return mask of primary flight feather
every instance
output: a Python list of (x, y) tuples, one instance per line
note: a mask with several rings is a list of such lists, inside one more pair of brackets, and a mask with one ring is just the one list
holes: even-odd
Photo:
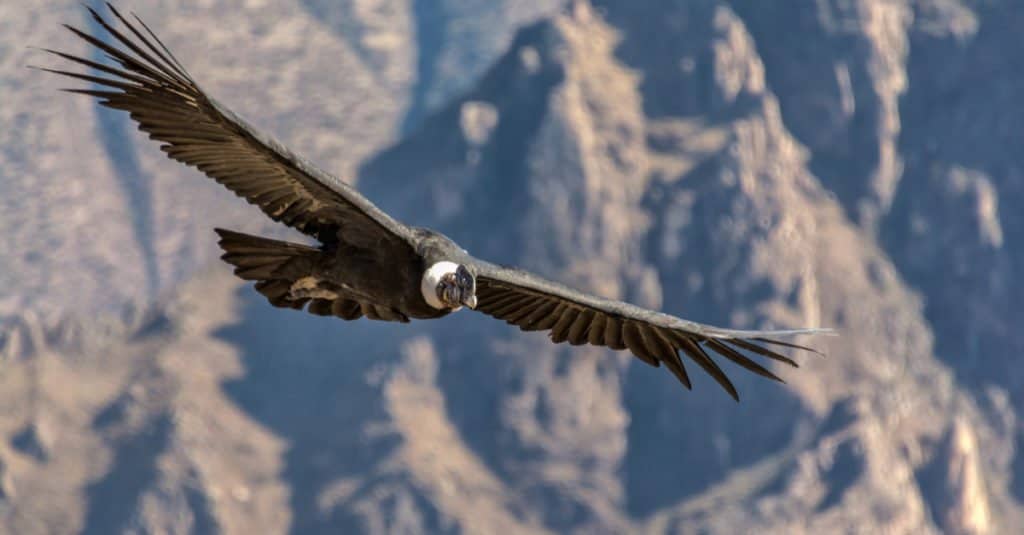
[(107, 4), (120, 29), (89, 7), (90, 15), (114, 38), (114, 45), (66, 24), (71, 32), (108, 55), (115, 67), (54, 50), (48, 52), (97, 71), (98, 76), (63, 70), (43, 69), (94, 84), (94, 88), (66, 90), (96, 97), (105, 106), (126, 111), (171, 159), (193, 166), (253, 204), (270, 217), (319, 240), (319, 246), (300, 245), (218, 229), (224, 260), (233, 265), (239, 278), (255, 281), (255, 288), (275, 306), (306, 310), (318, 315), (406, 322), (411, 319), (433, 319), (467, 307), (530, 331), (547, 331), (553, 343), (587, 344), (628, 351), (653, 367), (664, 364), (686, 388), (692, 385), (680, 355), (685, 355), (710, 375), (736, 400), (738, 392), (711, 355), (720, 355), (761, 376), (781, 380), (746, 354), (750, 353), (795, 366), (795, 362), (772, 347), (811, 349), (775, 338), (800, 334), (829, 333), (828, 329), (769, 331), (730, 330), (704, 325), (625, 303), (586, 294), (526, 271), (498, 266), (473, 257), (444, 235), (428, 229), (408, 227), (389, 216), (343, 181), (321, 170), (262, 133), (205, 93), (154, 33), (134, 14), (130, 19)]

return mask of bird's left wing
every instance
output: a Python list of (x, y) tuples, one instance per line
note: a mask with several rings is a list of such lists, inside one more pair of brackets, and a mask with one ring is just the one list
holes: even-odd
[(71, 32), (103, 52), (119, 66), (111, 66), (57, 51), (47, 50), (62, 58), (91, 68), (108, 76), (96, 76), (61, 70), (42, 69), (93, 83), (97, 88), (67, 90), (97, 97), (107, 107), (126, 111), (151, 138), (162, 143), (161, 148), (171, 158), (196, 168), (258, 207), (270, 217), (322, 240), (332, 240), (331, 234), (341, 233), (346, 241), (369, 245), (410, 242), (411, 230), (386, 214), (348, 185), (311, 164), (250, 125), (204, 92), (157, 37), (137, 16), (131, 22), (108, 3), (111, 12), (127, 29), (120, 31), (89, 7), (90, 14), (117, 42), (110, 44), (71, 26), (65, 25)]
[(780, 381), (776, 375), (747, 356), (744, 351), (796, 366), (796, 362), (768, 347), (773, 345), (815, 351), (806, 347), (774, 339), (783, 336), (832, 333), (831, 329), (810, 329), (767, 331), (730, 330), (704, 325), (626, 303), (593, 296), (545, 279), (528, 272), (477, 261), (473, 266), (476, 275), (478, 311), (520, 327), (524, 331), (548, 331), (552, 341), (556, 343), (568, 342), (573, 345), (590, 344), (620, 350), (628, 349), (635, 356), (655, 367), (665, 364), (685, 387), (693, 388), (679, 353), (685, 354), (715, 379), (733, 398), (738, 400), (737, 391), (727, 376), (712, 358), (710, 354), (718, 354), (757, 374)]

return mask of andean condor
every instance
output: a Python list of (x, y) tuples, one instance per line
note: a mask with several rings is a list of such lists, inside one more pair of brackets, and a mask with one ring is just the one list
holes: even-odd
[(692, 387), (679, 353), (685, 354), (708, 373), (736, 400), (737, 390), (709, 354), (714, 352), (760, 375), (780, 381), (778, 377), (743, 353), (748, 352), (796, 366), (795, 362), (769, 346), (814, 350), (776, 339), (783, 336), (832, 332), (828, 329), (762, 331), (721, 329), (620, 302), (587, 294), (522, 270), (498, 266), (473, 257), (447, 237), (430, 229), (409, 227), (392, 218), (340, 179), (326, 173), (261, 132), (205, 93), (154, 33), (136, 15), (130, 20), (108, 3), (111, 12), (125, 27), (121, 31), (90, 8), (91, 15), (117, 41), (113, 45), (65, 24), (71, 32), (108, 55), (118, 67), (48, 49), (50, 53), (98, 71), (99, 76), (62, 70), (44, 70), (93, 83), (93, 88), (67, 90), (96, 97), (103, 106), (126, 111), (170, 158), (194, 167), (258, 207), (271, 218), (317, 239), (319, 246), (295, 244), (218, 229), (224, 259), (274, 305), (347, 320), (362, 318), (400, 322), (438, 318), (466, 307), (513, 324), (525, 331), (547, 331), (553, 343), (588, 344), (628, 351), (653, 367), (663, 364), (688, 388)]

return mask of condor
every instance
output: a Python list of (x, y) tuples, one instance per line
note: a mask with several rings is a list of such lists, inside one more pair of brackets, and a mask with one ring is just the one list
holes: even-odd
[(346, 183), (321, 170), (256, 129), (204, 92), (169, 50), (136, 15), (129, 19), (108, 4), (111, 13), (125, 28), (120, 30), (90, 8), (91, 15), (113, 38), (114, 45), (65, 24), (69, 30), (113, 59), (116, 67), (48, 49), (50, 53), (92, 69), (98, 76), (62, 70), (43, 69), (95, 84), (93, 88), (67, 90), (95, 97), (105, 106), (126, 111), (170, 158), (194, 167), (258, 207), (272, 219), (317, 239), (318, 246), (299, 245), (218, 229), (224, 260), (233, 265), (238, 277), (255, 282), (255, 288), (274, 305), (352, 321), (361, 317), (396, 322), (438, 318), (467, 307), (530, 331), (547, 331), (553, 343), (587, 344), (628, 351), (653, 367), (664, 364), (686, 388), (692, 388), (680, 354), (685, 355), (709, 374), (737, 401), (737, 390), (710, 355), (718, 354), (759, 375), (780, 381), (776, 375), (747, 356), (747, 352), (795, 366), (795, 362), (774, 349), (778, 346), (814, 350), (777, 339), (789, 335), (831, 333), (829, 329), (754, 331), (721, 329), (581, 292), (523, 270), (501, 267), (473, 257), (447, 237), (430, 229), (407, 227), (378, 208)]

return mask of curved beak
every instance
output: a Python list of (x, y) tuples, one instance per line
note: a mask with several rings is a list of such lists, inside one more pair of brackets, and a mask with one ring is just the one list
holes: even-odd
[(475, 309), (477, 305), (477, 299), (475, 295), (473, 295), (466, 299), (461, 303), (464, 305), (470, 308), (471, 309)]

